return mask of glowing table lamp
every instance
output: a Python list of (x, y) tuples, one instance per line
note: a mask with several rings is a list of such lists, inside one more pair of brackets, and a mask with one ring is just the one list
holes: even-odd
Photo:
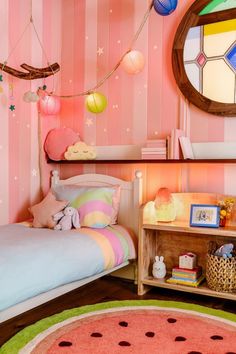
[(155, 204), (157, 220), (159, 222), (170, 222), (175, 220), (176, 216), (176, 210), (174, 200), (168, 188), (160, 188), (157, 193), (155, 200)]

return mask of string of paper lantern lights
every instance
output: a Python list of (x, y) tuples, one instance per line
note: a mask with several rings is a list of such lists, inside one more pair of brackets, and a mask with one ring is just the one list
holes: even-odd
[[(6, 61), (2, 65), (0, 62), (0, 70), (5, 71), (10, 75), (12, 75), (22, 79), (31, 80), (42, 78), (52, 75), (53, 77), (53, 88), (51, 92), (46, 92), (46, 85), (44, 85), (38, 89), (37, 93), (29, 91), (25, 92), (23, 96), (23, 101), (30, 103), (39, 101), (39, 111), (45, 115), (56, 115), (60, 110), (60, 98), (71, 98), (81, 96), (86, 96), (85, 103), (88, 110), (93, 113), (97, 114), (103, 112), (107, 105), (107, 98), (101, 93), (96, 91), (101, 85), (113, 75), (114, 72), (121, 66), (128, 74), (133, 75), (141, 72), (145, 64), (145, 60), (143, 55), (140, 51), (133, 49), (134, 45), (138, 38), (150, 14), (153, 7), (158, 14), (162, 16), (170, 15), (177, 7), (178, 0), (152, 0), (128, 48), (114, 67), (93, 87), (83, 92), (71, 95), (56, 95), (54, 92), (54, 75), (60, 70), (60, 66), (56, 63), (52, 64), (49, 63), (46, 52), (40, 39), (33, 20), (32, 11), (32, 0), (31, 1), (31, 11), (29, 21), (19, 39), (11, 51)], [(27, 70), (28, 74), (14, 69), (7, 66), (7, 61), (21, 40), (26, 30), (31, 24), (32, 26), (43, 52), (48, 64), (48, 68), (35, 68), (26, 64), (22, 64), (21, 67)], [(9, 108), (12, 110), (16, 108), (12, 104)], [(3, 76), (0, 74), (0, 81), (3, 81)]]
[(85, 103), (87, 110), (93, 113), (97, 114), (103, 112), (107, 106), (107, 98), (101, 93), (96, 90), (108, 79), (109, 79), (118, 68), (120, 66), (129, 74), (133, 75), (141, 72), (145, 64), (145, 60), (143, 55), (140, 51), (132, 49), (140, 34), (148, 18), (153, 7), (158, 14), (162, 16), (166, 16), (171, 14), (175, 10), (177, 6), (178, 0), (152, 0), (144, 16), (140, 25), (133, 38), (127, 51), (122, 55), (120, 59), (114, 67), (93, 87), (85, 91), (79, 93), (68, 95), (56, 95), (53, 93), (48, 93), (43, 95), (40, 100), (40, 109), (42, 113), (47, 114), (55, 114), (59, 112), (60, 106), (58, 100), (61, 98), (71, 98), (81, 96), (86, 96)]

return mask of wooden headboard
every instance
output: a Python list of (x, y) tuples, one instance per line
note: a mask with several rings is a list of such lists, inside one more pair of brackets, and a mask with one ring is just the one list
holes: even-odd
[(136, 171), (134, 180), (129, 182), (111, 176), (99, 174), (83, 174), (72, 177), (64, 180), (60, 179), (59, 172), (53, 169), (51, 179), (51, 186), (66, 185), (71, 184), (75, 185), (88, 186), (109, 186), (120, 185), (121, 189), (120, 207), (119, 210), (118, 219), (118, 223), (128, 227), (134, 231), (136, 235), (138, 235), (139, 219), (139, 208), (142, 203), (142, 171)]

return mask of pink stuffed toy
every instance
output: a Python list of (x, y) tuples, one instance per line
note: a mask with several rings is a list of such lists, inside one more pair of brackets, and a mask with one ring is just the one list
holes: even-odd
[(77, 209), (76, 209), (72, 207), (66, 207), (64, 210), (58, 213), (57, 213), (53, 216), (53, 220), (55, 221), (59, 221), (55, 227), (53, 228), (56, 230), (61, 230), (66, 231), (64, 230), (69, 230), (73, 227), (76, 228), (80, 228), (79, 214), (78, 213)]

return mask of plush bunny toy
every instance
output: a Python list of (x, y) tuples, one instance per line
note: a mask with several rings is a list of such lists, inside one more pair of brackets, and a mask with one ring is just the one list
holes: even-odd
[(78, 211), (74, 208), (72, 207), (66, 207), (64, 210), (58, 213), (57, 213), (53, 216), (53, 220), (56, 221), (60, 221), (55, 225), (54, 229), (57, 230), (69, 230), (73, 227), (76, 228), (80, 228), (80, 224)]
[(162, 256), (156, 256), (155, 259), (155, 261), (153, 265), (153, 274), (154, 278), (164, 278), (166, 274), (166, 266), (164, 262), (164, 257)]
[(225, 244), (221, 246), (215, 251), (214, 255), (223, 257), (224, 258), (230, 258), (232, 257), (232, 253), (234, 246), (232, 243), (227, 243), (229, 244)]

